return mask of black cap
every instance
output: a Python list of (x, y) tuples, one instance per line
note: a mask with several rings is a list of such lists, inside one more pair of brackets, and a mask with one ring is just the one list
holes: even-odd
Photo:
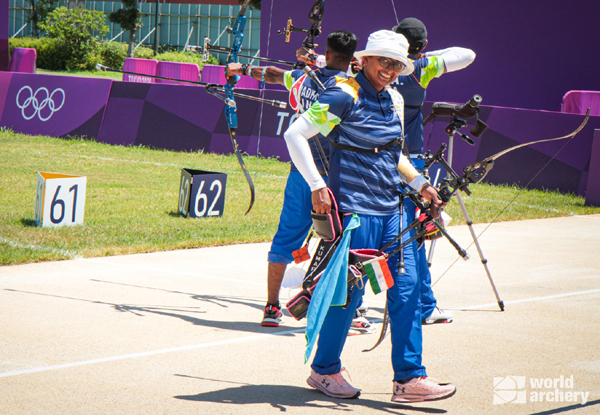
[(416, 18), (410, 17), (404, 19), (396, 26), (392, 30), (405, 36), (409, 43), (409, 54), (416, 54), (422, 50), (427, 40), (427, 31), (423, 22)]

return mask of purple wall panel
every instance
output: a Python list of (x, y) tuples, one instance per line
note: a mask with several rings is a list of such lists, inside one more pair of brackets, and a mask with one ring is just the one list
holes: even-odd
[[(486, 105), (559, 111), (563, 94), (570, 90), (600, 90), (600, 78), (596, 69), (600, 64), (600, 54), (591, 51), (582, 53), (579, 58), (574, 60), (573, 49), (573, 36), (589, 45), (600, 44), (600, 32), (597, 21), (598, 0), (575, 0), (557, 3), (555, 7), (540, 7), (540, 2), (524, 2), (519, 0), (489, 1), (469, 0), (458, 3), (445, 0), (411, 1), (393, 0), (399, 19), (412, 16), (419, 18), (426, 24), (430, 41), (427, 50), (436, 50), (454, 46), (464, 46), (472, 49), (478, 54), (475, 62), (465, 70), (444, 76), (432, 82), (428, 92), (428, 101), (464, 102), (476, 93), (482, 95)], [(353, 31), (359, 36), (359, 49), (364, 48), (369, 33), (381, 29), (388, 29), (397, 24), (391, 0), (369, 0), (367, 8), (365, 0), (327, 0), (323, 23), (323, 33), (318, 39), (319, 45), (326, 45), (326, 35), (332, 31), (342, 29)], [(261, 24), (261, 52), (270, 58), (290, 60), (304, 37), (302, 33), (293, 32), (290, 44), (284, 44), (284, 36), (275, 33), (286, 25), (287, 17), (292, 17), (294, 26), (308, 27), (308, 10), (313, 1), (300, 3), (293, 0), (262, 0), (262, 16), (272, 16), (271, 25)], [(572, 69), (566, 68), (573, 61)]]
[[(232, 148), (224, 115), (223, 102), (207, 93), (203, 87), (185, 85), (141, 84), (114, 81), (99, 141), (115, 144), (140, 144), (174, 150), (203, 150), (230, 153)], [(238, 133), (241, 148), (245, 150), (243, 144), (248, 141), (257, 103), (240, 100), (238, 113), (245, 117), (245, 121), (241, 118)], [(221, 139), (219, 134), (224, 136), (227, 140)]]
[[(203, 87), (151, 84), (139, 84), (115, 81), (112, 88), (99, 141), (114, 144), (128, 145), (141, 144), (176, 150), (202, 150), (227, 154), (233, 151), (226, 120), (224, 114), (224, 105), (222, 101), (206, 93)], [(270, 157), (278, 157), (283, 161), (289, 161), (289, 156), (282, 136), (288, 126), (293, 111), (276, 108), (253, 101), (237, 98), (238, 127), (236, 135), (240, 149), (245, 153)], [(279, 92), (267, 92), (266, 98), (287, 101), (287, 93)], [(258, 90), (239, 90), (246, 94), (257, 96)]]
[(5, 90), (4, 106), (0, 115), (0, 125), (11, 128), (18, 132), (30, 134), (41, 134), (62, 137), (72, 135), (82, 135), (92, 138), (98, 137), (112, 81), (107, 79), (86, 78), (10, 73), (0, 73), (0, 94)]
[[(277, 157), (282, 161), (290, 161), (290, 159), (285, 142), (283, 138), (283, 134), (290, 125), (290, 120), (295, 119), (295, 113), (289, 106), (284, 109), (268, 105), (264, 105), (258, 110), (257, 117), (253, 130), (252, 135), (258, 137), (257, 143), (261, 156), (268, 157)], [(279, 91), (265, 91), (263, 97), (267, 99), (273, 99), (285, 102), (288, 102), (288, 93)]]
[(1, 121), (9, 90), (13, 73), (4, 73), (0, 75), (0, 119)]
[(0, 71), (7, 71), (9, 66), (9, 0), (0, 0)]

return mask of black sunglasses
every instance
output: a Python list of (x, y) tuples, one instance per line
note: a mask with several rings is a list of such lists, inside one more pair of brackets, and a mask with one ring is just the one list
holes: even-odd
[(407, 66), (403, 63), (398, 61), (393, 61), (389, 58), (385, 57), (379, 57), (378, 59), (381, 66), (386, 69), (392, 66), (392, 69), (397, 72), (401, 72)]

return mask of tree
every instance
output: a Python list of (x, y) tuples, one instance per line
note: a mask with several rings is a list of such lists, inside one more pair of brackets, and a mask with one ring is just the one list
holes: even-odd
[(113, 23), (119, 24), (122, 29), (129, 31), (129, 48), (127, 54), (128, 57), (133, 57), (136, 41), (137, 32), (142, 26), (141, 13), (137, 6), (137, 0), (122, 0), (123, 8), (109, 14), (109, 21)]
[(41, 29), (46, 31), (49, 38), (56, 38), (65, 45), (71, 58), (67, 61), (68, 69), (72, 70), (79, 69), (88, 69), (89, 64), (88, 59), (94, 52), (99, 38), (109, 32), (103, 12), (80, 9), (70, 10), (65, 7), (59, 7), (49, 13), (47, 19), (39, 24)]
[[(258, 10), (262, 9), (261, 8), (261, 0), (251, 0), (249, 4), (250, 4), (250, 6)], [(246, 0), (238, 0), (240, 3), (241, 4)]]
[(54, 4), (57, 0), (26, 0), (31, 6), (31, 11), (27, 21), (32, 23), (33, 36), (39, 39), (39, 23), (45, 21), (48, 15), (54, 8)]

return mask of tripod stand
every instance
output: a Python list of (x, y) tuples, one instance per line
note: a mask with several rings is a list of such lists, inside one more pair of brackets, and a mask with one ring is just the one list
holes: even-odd
[[(455, 192), (465, 220), (471, 234), (474, 243), (476, 247), (481, 261), (493, 290), (499, 307), (501, 311), (504, 311), (504, 303), (500, 298), (497, 289), (493, 280), (487, 264), (487, 260), (484, 255), (474, 230), (472, 221), (471, 221), (461, 196), (460, 192)], [(458, 130), (467, 125), (465, 120), (457, 118), (453, 118), (451, 123), (446, 127), (445, 131), (449, 138), (448, 151), (448, 167), (452, 169), (453, 152), (454, 142), (454, 135), (458, 134), (472, 146), (475, 142), (465, 134), (460, 133)], [(431, 266), (436, 240), (432, 240), (430, 249), (427, 260), (429, 266)], [(450, 178), (450, 173), (448, 170), (447, 177)]]

